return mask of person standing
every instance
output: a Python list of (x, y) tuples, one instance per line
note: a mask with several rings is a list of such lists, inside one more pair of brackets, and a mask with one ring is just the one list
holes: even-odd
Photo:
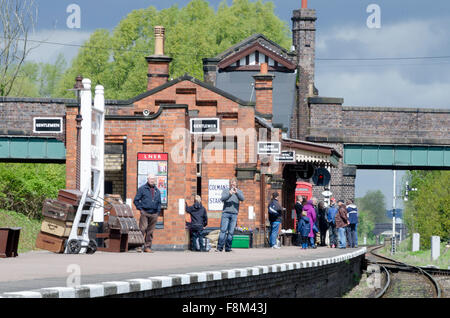
[(320, 246), (326, 246), (325, 239), (326, 241), (326, 234), (328, 229), (327, 214), (327, 209), (324, 202), (320, 201), (318, 205), (318, 224), (320, 235)]
[(203, 237), (202, 233), (203, 229), (207, 226), (208, 221), (206, 209), (202, 205), (200, 196), (196, 194), (194, 203), (191, 207), (186, 204), (186, 212), (191, 215), (190, 231), (191, 237), (191, 242), (192, 250), (197, 251), (207, 251), (203, 241)]
[(335, 217), (338, 210), (336, 206), (336, 200), (335, 198), (331, 198), (331, 202), (327, 212), (327, 219), (329, 226), (329, 233), (330, 247), (334, 249), (337, 245), (337, 237), (336, 228)]
[(337, 246), (341, 249), (346, 248), (346, 240), (345, 229), (349, 223), (348, 220), (347, 215), (347, 211), (344, 203), (341, 199), (338, 202), (339, 207), (335, 217), (336, 228), (337, 228), (339, 239), (339, 246)]
[[(152, 252), (151, 248), (153, 239), (153, 233), (156, 226), (157, 220), (161, 210), (161, 194), (156, 186), (156, 177), (150, 173), (147, 178), (147, 183), (140, 187), (139, 188), (134, 199), (134, 204), (141, 214), (140, 216), (139, 225), (141, 231), (145, 237), (144, 252), (148, 253)], [(142, 252), (142, 247), (138, 247), (135, 251)]]
[(237, 179), (233, 178), (230, 182), (230, 189), (224, 189), (222, 193), (221, 200), (224, 204), (221, 221), (220, 228), (220, 232), (216, 252), (222, 252), (225, 246), (225, 252), (231, 252), (231, 248), (234, 232), (237, 222), (237, 218), (239, 211), (239, 205), (240, 201), (244, 201), (244, 196), (242, 191), (237, 188)]
[(310, 231), (308, 235), (310, 247), (312, 248), (316, 248), (315, 241), (315, 234), (313, 230), (314, 225), (316, 221), (316, 213), (313, 204), (313, 200), (308, 200), (306, 204), (303, 208), (303, 210), (307, 212), (307, 217), (309, 218), (310, 222)]
[(350, 240), (349, 244), (351, 248), (354, 248), (358, 246), (357, 228), (358, 220), (358, 211), (357, 207), (352, 199), (348, 199), (346, 203), (347, 203), (347, 208), (349, 223), (350, 221), (349, 230), (350, 234), (349, 235)]
[(304, 202), (304, 197), (300, 195), (297, 195), (296, 200), (296, 204), (295, 202), (294, 208), (296, 212), (296, 216), (297, 224), (296, 228), (297, 230), (298, 226), (300, 220), (302, 216), (303, 208), (303, 206), (306, 201)]
[(268, 206), (268, 212), (270, 224), (270, 228), (269, 241), (270, 247), (276, 249), (280, 247), (277, 244), (277, 240), (280, 227), (282, 220), (282, 215), (283, 209), (278, 201), (278, 196), (279, 196), (278, 192), (274, 192)]
[(301, 243), (302, 249), (307, 249), (308, 247), (308, 237), (310, 230), (310, 220), (307, 216), (307, 212), (306, 211), (302, 211), (301, 217), (298, 224), (298, 232), (302, 239), (301, 238)]

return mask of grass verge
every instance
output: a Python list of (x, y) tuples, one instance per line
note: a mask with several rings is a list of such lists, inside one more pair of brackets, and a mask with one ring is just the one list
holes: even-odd
[(18, 253), (22, 253), (36, 249), (35, 246), (36, 239), (41, 227), (41, 221), (29, 218), (22, 214), (18, 213), (12, 211), (0, 210), (0, 227), (21, 227), (20, 235), (19, 240)]

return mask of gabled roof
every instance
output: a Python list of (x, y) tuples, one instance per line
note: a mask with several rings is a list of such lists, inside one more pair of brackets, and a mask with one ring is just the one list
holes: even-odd
[(155, 88), (145, 92), (130, 99), (126, 100), (106, 100), (106, 105), (111, 106), (132, 106), (136, 102), (154, 94), (174, 85), (183, 81), (189, 81), (207, 89), (233, 101), (242, 106), (255, 106), (255, 102), (245, 101), (216, 87), (214, 86), (199, 80), (187, 74), (181, 76)]
[(296, 65), (295, 61), (296, 57), (295, 53), (289, 52), (285, 49), (261, 34), (255, 34), (242, 41), (214, 57), (219, 63), (219, 68), (224, 68), (253, 52), (258, 51), (268, 56), (282, 65), (289, 69), (295, 69)]

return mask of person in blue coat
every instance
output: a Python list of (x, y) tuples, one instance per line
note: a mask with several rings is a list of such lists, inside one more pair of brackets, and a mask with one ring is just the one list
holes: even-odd
[(309, 242), (308, 236), (310, 232), (310, 218), (307, 217), (307, 212), (303, 210), (302, 215), (302, 216), (299, 221), (298, 226), (298, 233), (301, 235), (302, 239), (302, 249), (307, 249), (308, 247), (308, 240)]
[(206, 209), (202, 205), (200, 196), (196, 194), (194, 203), (191, 207), (186, 204), (186, 212), (191, 215), (191, 221), (189, 225), (190, 232), (191, 236), (191, 245), (193, 251), (199, 251), (206, 252), (207, 248), (204, 244), (203, 229), (207, 226), (208, 220)]
[(349, 230), (350, 231), (349, 236), (350, 240), (349, 243), (349, 247), (354, 248), (358, 246), (357, 228), (358, 220), (358, 211), (357, 207), (352, 199), (348, 199), (346, 202), (347, 205), (346, 209), (347, 207), (348, 218), (350, 223)]
[(336, 200), (335, 198), (331, 198), (331, 202), (327, 212), (327, 219), (329, 226), (329, 235), (330, 247), (332, 248), (336, 248), (338, 244), (337, 241), (337, 233), (335, 220), (335, 216), (338, 210), (337, 206), (336, 205)]

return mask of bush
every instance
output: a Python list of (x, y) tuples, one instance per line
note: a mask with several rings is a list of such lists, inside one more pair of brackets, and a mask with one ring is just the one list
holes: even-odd
[(56, 198), (59, 189), (65, 188), (65, 165), (57, 164), (14, 163), (0, 163), (0, 209), (15, 211), (31, 218), (41, 218), (41, 213), (43, 201), (47, 198)]

